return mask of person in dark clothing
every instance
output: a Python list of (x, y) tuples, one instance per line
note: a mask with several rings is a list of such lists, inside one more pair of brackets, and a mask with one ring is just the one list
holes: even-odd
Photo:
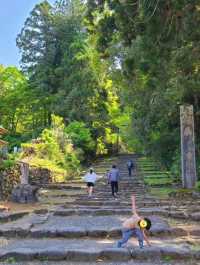
[(111, 170), (110, 171), (108, 175), (108, 181), (111, 185), (112, 195), (113, 197), (117, 197), (116, 196), (118, 192), (118, 188), (119, 174), (119, 169), (117, 169), (116, 165), (113, 165)]
[(128, 173), (130, 177), (132, 175), (132, 171), (134, 168), (134, 164), (132, 160), (129, 160), (127, 163)]

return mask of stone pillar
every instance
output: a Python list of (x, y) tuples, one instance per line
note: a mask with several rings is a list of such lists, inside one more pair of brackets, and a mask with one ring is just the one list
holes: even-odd
[(20, 178), (20, 184), (19, 184), (13, 188), (11, 196), (11, 200), (14, 202), (21, 203), (30, 203), (37, 202), (37, 195), (38, 187), (29, 184), (29, 164), (21, 161), (20, 162), (21, 175)]
[(20, 180), (21, 184), (28, 184), (29, 182), (29, 164), (28, 164), (24, 162), (20, 162), (20, 167), (21, 171)]
[(194, 131), (194, 122), (193, 111), (193, 107), (194, 106), (191, 105), (187, 106), (181, 106), (180, 109), (181, 134), (181, 149), (182, 171), (182, 183), (184, 188), (188, 188), (190, 189), (195, 187), (197, 177), (196, 176), (196, 167), (195, 152)]

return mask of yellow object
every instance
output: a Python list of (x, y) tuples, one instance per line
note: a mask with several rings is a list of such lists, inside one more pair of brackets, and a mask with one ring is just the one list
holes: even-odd
[(147, 222), (145, 220), (141, 220), (139, 225), (140, 225), (141, 228), (146, 228), (147, 226)]

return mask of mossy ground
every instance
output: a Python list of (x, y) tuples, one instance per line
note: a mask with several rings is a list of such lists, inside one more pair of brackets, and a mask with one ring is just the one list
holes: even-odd
[(143, 176), (145, 185), (149, 188), (149, 192), (153, 195), (154, 195), (160, 198), (166, 198), (170, 195), (169, 194), (176, 191), (175, 185), (177, 185), (177, 180), (173, 177), (172, 176), (169, 171), (165, 170), (161, 170), (161, 166), (160, 168), (157, 162), (151, 159), (146, 157), (147, 158), (143, 158), (139, 159), (138, 164), (138, 168), (142, 175)]

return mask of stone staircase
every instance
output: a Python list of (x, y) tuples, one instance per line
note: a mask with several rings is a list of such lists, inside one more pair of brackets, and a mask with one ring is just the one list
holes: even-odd
[[(200, 229), (198, 215), (200, 211), (198, 202), (194, 200), (189, 205), (184, 201), (176, 204), (174, 200), (157, 198), (148, 193), (145, 187), (142, 174), (136, 169), (132, 177), (128, 177), (126, 166), (126, 161), (131, 158), (139, 164), (138, 157), (133, 155), (121, 155), (115, 157), (100, 159), (94, 164), (95, 171), (101, 176), (96, 185), (93, 199), (88, 199), (83, 181), (72, 181), (68, 183), (43, 185), (40, 191), (40, 202), (29, 211), (21, 211), (17, 213), (13, 210), (9, 213), (1, 213), (0, 218), (0, 264), (59, 264), (86, 264), (106, 264), (113, 265), (134, 264), (138, 265), (175, 264), (189, 264), (193, 265), (200, 264)], [(131, 206), (130, 197), (133, 192), (136, 196), (138, 212), (142, 215), (148, 216), (152, 221), (152, 227), (150, 234), (152, 246), (139, 249), (137, 240), (132, 238), (125, 248), (116, 248), (116, 243), (121, 235), (121, 222), (131, 214)], [(121, 176), (119, 188), (119, 196), (117, 200), (112, 198), (110, 188), (104, 175), (114, 162), (120, 169)], [(191, 207), (195, 212), (190, 212)]]

